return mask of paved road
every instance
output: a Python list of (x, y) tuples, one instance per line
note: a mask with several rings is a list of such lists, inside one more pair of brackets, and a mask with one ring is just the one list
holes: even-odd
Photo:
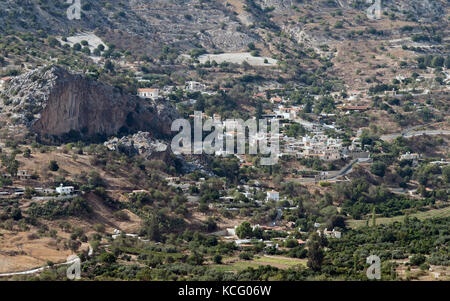
[(277, 210), (277, 215), (274, 220), (271, 224), (272, 226), (276, 226), (277, 223), (280, 219), (281, 221), (281, 219), (283, 215), (283, 211), (279, 208), (275, 209)]
[(344, 167), (339, 171), (338, 175), (337, 175), (333, 177), (325, 179), (328, 180), (335, 180), (344, 176), (345, 176), (353, 171), (353, 166), (356, 164), (361, 163), (365, 163), (370, 162), (371, 159), (369, 158), (359, 158), (355, 160), (354, 160)]
[[(9, 277), (19, 275), (29, 275), (44, 271), (45, 270), (50, 268), (51, 267), (47, 265), (45, 266), (28, 270), (20, 272), (16, 272), (6, 273), (0, 274), (0, 277)], [(76, 257), (63, 263), (56, 264), (53, 266), (57, 266), (70, 265), (76, 262), (80, 258)], [(89, 247), (88, 256), (92, 256), (93, 254), (93, 249), (91, 245), (89, 243)]]
[(32, 197), (32, 200), (34, 201), (38, 201), (55, 200), (63, 200), (76, 198), (79, 195), (68, 195), (66, 196), (55, 196), (37, 197)]
[(344, 166), (338, 173), (336, 176), (330, 177), (325, 178), (324, 180), (335, 180), (348, 174), (351, 172), (352, 172), (353, 165), (360, 162), (359, 159), (358, 159), (351, 161), (348, 165)]
[[(125, 236), (130, 237), (136, 238), (141, 241), (144, 242), (149, 242), (149, 240), (143, 238), (138, 236), (137, 234), (125, 234)], [(116, 234), (112, 235), (112, 238), (115, 239), (121, 236), (121, 234)]]
[[(18, 272), (6, 273), (0, 274), (0, 277), (9, 277), (19, 275), (29, 275), (44, 271), (45, 270), (50, 268), (51, 267), (47, 265), (42, 267), (28, 270), (26, 271)], [(55, 266), (70, 265), (76, 262), (80, 258), (75, 258), (73, 259), (59, 264), (55, 264)]]
[(394, 188), (390, 187), (388, 188), (392, 193), (396, 194), (407, 195), (416, 198), (421, 198), (413, 193), (417, 190), (409, 190), (402, 188)]
[(385, 141), (389, 141), (401, 136), (407, 138), (424, 135), (450, 135), (450, 131), (446, 130), (428, 130), (416, 131), (416, 129), (426, 126), (424, 125), (419, 125), (421, 126), (416, 126), (406, 129), (403, 131), (399, 133), (395, 133), (386, 135), (383, 135), (379, 138)]
[(321, 181), (332, 180), (336, 180), (352, 172), (352, 169), (355, 164), (360, 163), (364, 163), (370, 161), (370, 158), (360, 158), (353, 160), (336, 173), (333, 173), (333, 175), (330, 175), (319, 180), (314, 179), (316, 178), (295, 179), (289, 180), (291, 181), (299, 183), (315, 183)]

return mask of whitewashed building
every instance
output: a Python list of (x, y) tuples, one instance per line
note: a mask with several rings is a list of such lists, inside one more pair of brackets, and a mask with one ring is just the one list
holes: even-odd
[(61, 195), (69, 195), (74, 193), (74, 187), (72, 186), (63, 186), (62, 182), (59, 187), (56, 188), (56, 192), (60, 194)]
[(420, 157), (420, 155), (416, 153), (412, 153), (408, 152), (404, 154), (403, 153), (400, 157), (400, 160), (418, 160)]
[(299, 107), (295, 106), (291, 107), (279, 106), (277, 110), (274, 110), (274, 113), (278, 116), (288, 120), (293, 120), (297, 118), (299, 113), (302, 109), (302, 107)]
[(267, 191), (267, 201), (273, 200), (274, 201), (279, 201), (279, 192), (278, 192), (274, 190), (270, 191)]
[(153, 88), (144, 88), (142, 89), (138, 89), (138, 96), (144, 98), (156, 99), (159, 98), (160, 94), (159, 93), (159, 89)]
[[(334, 228), (332, 231), (330, 231), (326, 229), (323, 232), (324, 236), (328, 238), (333, 238), (340, 239), (342, 237), (342, 233), (340, 231), (336, 231)], [(317, 231), (320, 237), (321, 235), (321, 234), (320, 230), (317, 230)]]
[(204, 91), (206, 89), (206, 85), (203, 84), (199, 82), (193, 81), (188, 81), (185, 86), (185, 90), (193, 92)]
[(303, 137), (303, 143), (304, 147), (302, 155), (305, 157), (317, 157), (325, 161), (332, 161), (341, 159), (343, 156), (342, 152), (343, 148), (341, 139), (337, 139), (329, 137), (325, 135), (316, 135), (312, 137), (307, 136)]
[(3, 89), (6, 85), (12, 78), (10, 77), (2, 77), (4, 78), (0, 78), (0, 89)]

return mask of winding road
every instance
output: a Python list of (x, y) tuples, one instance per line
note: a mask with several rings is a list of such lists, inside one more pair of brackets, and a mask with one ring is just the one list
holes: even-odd
[[(48, 265), (42, 267), (28, 270), (26, 271), (18, 272), (6, 273), (0, 274), (0, 277), (9, 277), (19, 275), (30, 275), (36, 273), (41, 272), (45, 270), (50, 268), (50, 266)], [(69, 260), (63, 263), (56, 264), (53, 266), (57, 266), (70, 265), (76, 262), (76, 261), (80, 259), (78, 257), (71, 260)]]
[[(47, 265), (45, 266), (20, 272), (18, 272), (4, 273), (0, 274), (0, 277), (8, 277), (20, 275), (29, 275), (44, 271), (45, 270), (50, 268), (52, 266)], [(77, 255), (76, 257), (66, 261), (66, 262), (56, 264), (53, 266), (57, 266), (69, 265), (73, 264), (80, 259), (78, 257)], [(88, 256), (90, 257), (92, 256), (94, 251), (93, 250), (92, 246), (89, 244)], [(68, 258), (70, 258), (74, 255), (72, 255)]]
[(390, 141), (395, 139), (396, 138), (401, 136), (407, 138), (424, 135), (450, 135), (450, 131), (446, 130), (426, 130), (416, 131), (416, 129), (426, 127), (426, 125), (420, 125), (412, 127), (406, 129), (401, 132), (384, 135), (383, 135), (379, 138), (384, 141)]
[[(20, 275), (29, 275), (41, 272), (45, 270), (51, 268), (49, 267), (51, 266), (48, 265), (28, 270), (19, 272), (4, 273), (0, 274), (0, 277), (8, 277)], [(77, 257), (62, 263), (55, 264), (54, 266), (57, 266), (70, 265), (76, 262), (76, 261), (80, 259)], [(143, 242), (149, 242), (149, 240), (144, 239), (140, 237), (139, 238), (137, 234), (124, 234), (128, 237), (134, 237), (138, 239)], [(91, 245), (89, 243), (88, 255), (89, 257), (93, 256), (94, 251)], [(112, 238), (115, 239), (121, 235), (119, 234), (114, 234), (116, 235), (112, 235)]]
[(353, 168), (354, 165), (358, 163), (365, 163), (370, 162), (370, 158), (359, 158), (353, 160), (345, 166), (338, 171), (333, 173), (332, 175), (325, 176), (319, 180), (315, 178), (311, 178), (289, 179), (290, 182), (305, 183), (314, 183), (322, 181), (331, 180), (336, 180), (352, 172)]

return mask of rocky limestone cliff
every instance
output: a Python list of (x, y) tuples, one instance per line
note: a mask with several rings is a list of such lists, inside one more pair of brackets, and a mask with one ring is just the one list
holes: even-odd
[(16, 123), (26, 124), (32, 131), (43, 137), (67, 137), (67, 135), (79, 135), (84, 138), (99, 136), (103, 137), (120, 134), (125, 134), (143, 130), (151, 132), (154, 137), (165, 137), (171, 135), (170, 128), (172, 120), (179, 118), (176, 110), (167, 102), (163, 100), (154, 101), (123, 93), (117, 89), (99, 82), (91, 80), (81, 75), (71, 73), (59, 66), (51, 66), (42, 68), (22, 75), (13, 79), (1, 96), (5, 105), (3, 112), (9, 113)]

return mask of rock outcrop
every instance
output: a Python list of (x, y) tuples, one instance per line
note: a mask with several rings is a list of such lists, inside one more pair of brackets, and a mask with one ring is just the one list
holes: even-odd
[(14, 78), (2, 94), (5, 106), (3, 111), (10, 114), (14, 118), (15, 122), (24, 123), (34, 132), (43, 137), (70, 137), (78, 135), (82, 138), (99, 137), (105, 137), (132, 133), (140, 130), (150, 132), (155, 137), (166, 137), (171, 135), (170, 128), (172, 120), (179, 118), (176, 110), (165, 100), (153, 101), (149, 99), (142, 99), (136, 96), (124, 93), (115, 88), (90, 79), (81, 75), (71, 73), (59, 66), (52, 66), (39, 69)]
[(170, 142), (165, 141), (154, 138), (150, 132), (139, 132), (138, 133), (120, 138), (115, 137), (103, 143), (109, 151), (116, 151), (127, 155), (128, 156), (140, 156), (148, 160), (161, 160), (167, 163), (170, 163), (174, 165), (178, 164), (182, 173), (190, 173), (197, 171), (212, 176), (216, 176), (212, 171), (208, 169), (207, 165), (202, 159), (195, 156), (175, 155), (171, 152)]
[(140, 155), (147, 159), (165, 159), (171, 154), (170, 147), (166, 142), (159, 140), (153, 138), (151, 133), (147, 132), (140, 132), (129, 136), (125, 136), (120, 139), (116, 137), (111, 139), (103, 144), (111, 151), (118, 151), (124, 153), (129, 156)]

